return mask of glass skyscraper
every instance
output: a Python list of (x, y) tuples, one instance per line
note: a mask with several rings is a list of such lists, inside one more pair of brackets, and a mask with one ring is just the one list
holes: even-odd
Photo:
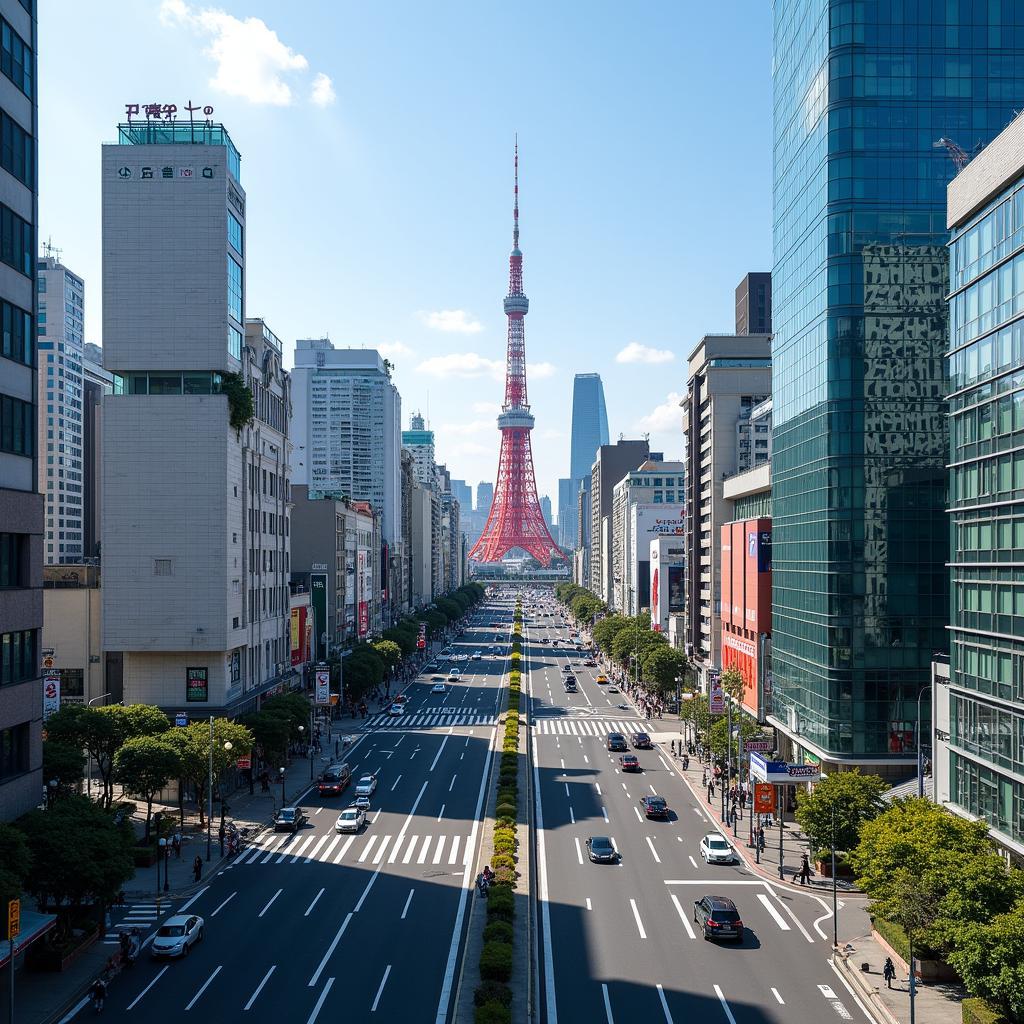
[(598, 448), (609, 443), (608, 421), (602, 379), (598, 373), (575, 374), (573, 388), (570, 449), (570, 478), (559, 483), (559, 521), (561, 544), (573, 546), (576, 535), (579, 489), (583, 480), (589, 481)]
[(789, 756), (812, 755), (828, 762), (871, 762), (882, 772), (914, 751), (917, 697), (928, 682), (932, 654), (947, 647), (946, 408), (948, 258), (944, 193), (955, 167), (936, 140), (948, 138), (969, 149), (994, 137), (1024, 100), (1024, 30), (1018, 2), (951, 0), (776, 0), (774, 7), (774, 179), (773, 676), (771, 718), (789, 740)]

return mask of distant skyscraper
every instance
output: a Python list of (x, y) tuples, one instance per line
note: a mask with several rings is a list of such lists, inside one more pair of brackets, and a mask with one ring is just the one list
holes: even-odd
[[(598, 373), (575, 374), (573, 390), (570, 449), (570, 477), (567, 486), (559, 486), (559, 520), (560, 530), (571, 529), (575, 532), (578, 515), (578, 495), (581, 482), (589, 479), (598, 448), (609, 443), (609, 431), (603, 384)], [(563, 534), (563, 543), (571, 544), (570, 536)]]
[(483, 518), (486, 519), (486, 515), (489, 511), (493, 498), (493, 483), (486, 481), (482, 481), (478, 483), (476, 493), (476, 513), (483, 513)]
[(750, 272), (742, 279), (735, 291), (735, 331), (737, 335), (772, 333), (772, 278), (770, 272)]
[(435, 441), (434, 432), (426, 429), (423, 416), (418, 412), (412, 415), (410, 421), (410, 429), (402, 432), (402, 446), (412, 454), (414, 462), (414, 477), (421, 486), (432, 489), (435, 485), (436, 468), (435, 463)]
[(542, 495), (539, 500), (542, 514), (545, 521), (548, 525), (550, 530), (552, 526), (552, 503), (550, 497), (546, 495)]
[(452, 478), (450, 482), (451, 492), (459, 502), (460, 508), (460, 514), (463, 519), (472, 511), (472, 488), (463, 480)]

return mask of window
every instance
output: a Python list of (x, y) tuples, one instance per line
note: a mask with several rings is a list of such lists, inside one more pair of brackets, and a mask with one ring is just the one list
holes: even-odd
[(228, 219), (227, 230), (229, 244), (232, 246), (239, 255), (244, 255), (243, 246), (243, 230), (241, 224), (229, 211), (227, 215)]
[(32, 97), (32, 53), (29, 47), (5, 19), (0, 19), (0, 71), (6, 76), (27, 96)]
[(27, 722), (0, 731), (0, 781), (27, 772), (29, 768), (29, 750), (30, 742), (29, 723)]
[(0, 635), (0, 686), (18, 683), (36, 678), (38, 671), (38, 630), (24, 630)]
[(32, 136), (4, 111), (0, 109), (0, 165), (26, 186), (32, 187), (34, 182), (34, 142)]
[(228, 312), (237, 322), (242, 323), (243, 292), (242, 287), (242, 267), (228, 254), (227, 259), (228, 285)]
[(229, 355), (241, 362), (242, 348), (242, 342), (243, 340), (241, 332), (230, 324), (228, 326), (228, 349)]
[(65, 668), (59, 670), (61, 686), (61, 701), (66, 697), (73, 697), (84, 698), (84, 669), (69, 669)]
[(165, 558), (154, 559), (154, 575), (168, 576), (172, 575), (172, 560)]
[(34, 455), (34, 445), (35, 407), (31, 404), (6, 395), (0, 395), (0, 450), (19, 455), (30, 456)]
[(0, 533), (0, 589), (4, 588), (21, 587), (26, 585), (25, 560), (27, 556), (27, 535), (12, 533)]
[(0, 260), (27, 276), (31, 276), (34, 246), (32, 226), (7, 206), (0, 204)]

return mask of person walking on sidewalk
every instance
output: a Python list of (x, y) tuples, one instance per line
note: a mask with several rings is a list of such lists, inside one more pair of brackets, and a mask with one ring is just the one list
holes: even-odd
[(801, 862), (798, 874), (801, 885), (807, 885), (812, 873), (810, 867), (808, 854), (806, 852), (801, 855)]
[(197, 884), (201, 880), (202, 872), (202, 866), (203, 866), (201, 857), (198, 854), (193, 861), (193, 868), (194, 880)]
[(887, 957), (883, 967), (883, 977), (888, 988), (892, 989), (892, 983), (896, 976), (896, 972), (894, 964), (891, 957)]

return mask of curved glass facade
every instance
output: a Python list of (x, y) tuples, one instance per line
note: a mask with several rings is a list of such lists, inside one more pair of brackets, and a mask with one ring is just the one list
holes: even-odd
[(772, 715), (801, 740), (838, 759), (890, 758), (914, 752), (917, 695), (928, 682), (932, 654), (947, 647), (946, 415), (949, 269), (945, 228), (946, 186), (955, 168), (944, 150), (932, 144), (946, 136), (969, 148), (994, 138), (1024, 100), (1024, 29), (1017, 4), (1002, 0), (982, 5), (958, 0), (775, 0), (774, 188), (773, 673)]

